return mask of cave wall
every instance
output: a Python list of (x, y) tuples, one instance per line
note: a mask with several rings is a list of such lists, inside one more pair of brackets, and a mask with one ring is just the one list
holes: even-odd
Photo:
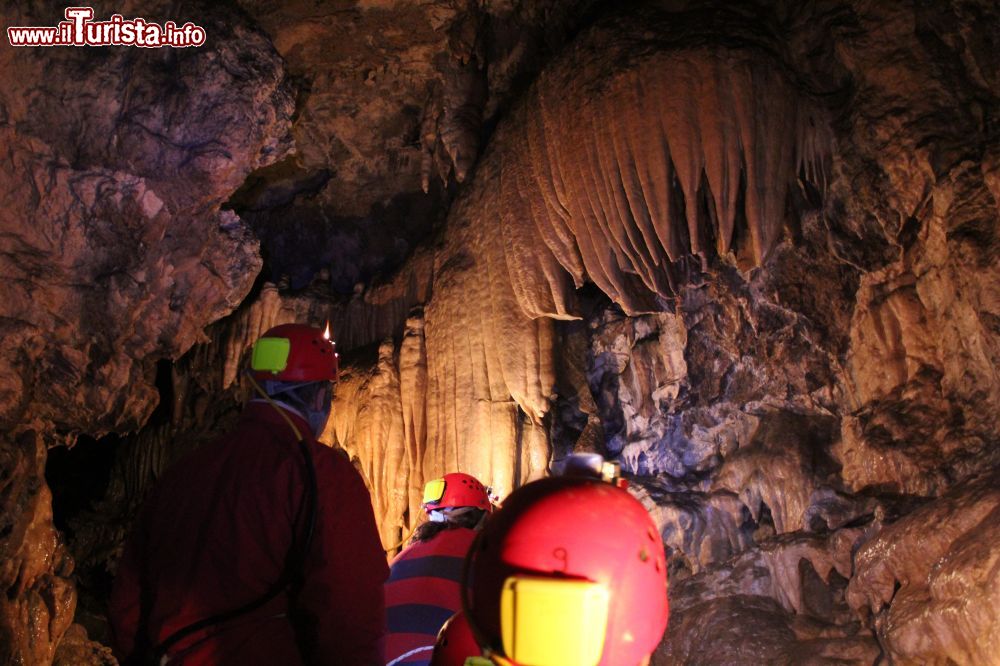
[[(875, 7), (861, 3), (819, 14), (830, 32), (812, 37), (836, 62), (819, 69), (801, 52), (787, 52), (777, 72), (793, 68), (797, 86), (786, 84), (755, 51), (727, 50), (725, 59), (669, 39), (670, 29), (653, 30), (655, 45), (628, 43), (626, 20), (596, 26), (547, 69), (493, 137), (470, 186), (453, 205), (423, 316), (428, 422), (423, 479), (459, 466), (505, 488), (509, 478), (528, 479), (537, 470), (523, 460), (524, 445), (538, 462), (574, 447), (564, 436), (577, 433), (579, 446), (616, 456), (637, 479), (662, 531), (676, 577), (671, 589), (677, 619), (658, 658), (661, 663), (716, 663), (747, 654), (744, 639), (758, 658), (796, 662), (806, 657), (870, 664), (880, 653), (898, 662), (985, 662), (1000, 625), (990, 597), (997, 576), (986, 523), (994, 518), (988, 499), (975, 511), (951, 496), (979, 498), (996, 464), (996, 256), (995, 118), (990, 115), (998, 90), (987, 43), (966, 21), (997, 22), (985, 7)], [(581, 361), (566, 358), (564, 318), (585, 322), (587, 388), (593, 398), (551, 414), (581, 392), (579, 372), (567, 384), (558, 372)], [(352, 447), (351, 427), (365, 427), (350, 405), (386, 398), (378, 389), (346, 400), (336, 439)], [(743, 85), (755, 125), (711, 111)], [(698, 103), (670, 104), (668, 90), (701, 71)], [(383, 425), (373, 462), (402, 465), (392, 449), (402, 442)], [(707, 654), (698, 640), (735, 622), (746, 626)], [(933, 543), (927, 558), (904, 555), (886, 565), (882, 553), (916, 549), (914, 530)], [(395, 371), (385, 342), (372, 375), (389, 387)], [(582, 282), (595, 283), (607, 298), (596, 306), (577, 303)], [(726, 199), (726, 163), (741, 165), (745, 181)], [(752, 199), (754, 164), (773, 188)], [(649, 164), (667, 165), (669, 178), (642, 174)], [(611, 113), (608, 109), (642, 109), (649, 90), (651, 113)], [(392, 535), (399, 532), (400, 494), (392, 518)], [(410, 456), (409, 488), (420, 460)], [(510, 418), (507, 400), (524, 415)], [(821, 102), (805, 93), (826, 90)], [(524, 438), (526, 424), (540, 439)]]
[[(456, 466), (488, 479), (502, 492), (545, 471), (551, 455), (548, 414), (557, 383), (556, 319), (579, 319), (574, 286), (591, 280), (628, 313), (683, 308), (679, 288), (712, 255), (723, 271), (736, 276), (735, 264), (761, 262), (771, 251), (784, 218), (770, 215), (765, 226), (761, 211), (783, 210), (788, 185), (797, 172), (820, 177), (829, 129), (792, 133), (777, 160), (765, 150), (755, 154), (753, 144), (769, 145), (769, 136), (787, 138), (786, 122), (806, 125), (822, 115), (808, 100), (797, 100), (775, 64), (743, 47), (718, 56), (664, 38), (680, 28), (647, 31), (657, 18), (653, 15), (600, 24), (550, 67), (501, 125), (476, 171), (474, 183), (453, 204), (444, 238), (432, 257), (430, 297), (422, 312), (427, 371), (427, 433), (419, 467), (409, 472), (428, 479)], [(767, 124), (764, 106), (726, 107), (726, 113), (713, 115), (721, 94), (733, 98), (743, 89), (759, 90), (753, 100), (791, 110)], [(704, 79), (708, 101), (670, 104), (670, 87), (691, 79), (700, 68), (712, 74)], [(703, 188), (673, 177), (676, 170), (701, 173), (706, 163), (727, 195), (715, 198), (707, 179)], [(654, 474), (662, 470), (644, 463), (633, 445), (623, 459), (634, 473)], [(571, 125), (555, 120), (582, 110), (601, 115), (606, 131), (595, 132), (595, 116)], [(741, 187), (737, 164), (759, 161), (762, 184), (750, 177)], [(411, 275), (404, 272), (397, 278), (395, 291), (402, 294)], [(605, 109), (635, 107), (638, 113), (612, 116)], [(670, 109), (663, 122), (647, 109)], [(712, 137), (690, 146), (689, 135)], [(706, 255), (692, 267), (688, 254)], [(670, 160), (670, 146), (674, 144), (679, 155)], [(558, 102), (545, 96), (560, 90)], [(338, 437), (350, 449), (352, 437)], [(347, 421), (354, 412), (346, 399)], [(699, 246), (701, 237), (717, 240)], [(337, 436), (353, 429), (342, 425)], [(594, 179), (608, 173), (608, 183)]]
[[(201, 335), (201, 328), (231, 311), (247, 294), (261, 265), (257, 246), (237, 215), (219, 209), (252, 170), (279, 158), (291, 148), (288, 133), (293, 101), (280, 58), (259, 31), (209, 11), (203, 18), (217, 33), (217, 50), (145, 52), (141, 49), (106, 49), (98, 59), (85, 49), (4, 49), (0, 67), (11, 75), (1, 100), (4, 138), (3, 209), (5, 274), (12, 276), (4, 303), (4, 334), (11, 343), (1, 366), (4, 374), (0, 416), (7, 425), (31, 423), (96, 433), (134, 429), (144, 422), (157, 401), (146, 359), (181, 356)], [(28, 3), (6, 6), (4, 17), (8, 25), (41, 24), (50, 17), (30, 12)]]
[[(0, 585), (0, 660), (4, 663), (51, 663), (59, 639), (72, 621), (76, 595), (68, 577), (74, 566), (51, 523), (51, 501), (43, 476), (46, 446), (73, 441), (74, 434), (136, 430), (147, 420), (159, 400), (153, 383), (156, 358), (178, 358), (203, 336), (202, 327), (232, 311), (246, 297), (261, 266), (258, 244), (239, 216), (220, 207), (253, 170), (281, 157), (291, 148), (289, 119), (295, 106), (282, 63), (267, 38), (247, 23), (206, 5), (196, 19), (216, 35), (215, 49), (151, 52), (141, 49), (1, 49), (0, 66), (6, 84), (0, 95), (0, 264), (5, 284), (0, 305), (0, 329), (6, 342), (0, 356), (0, 421), (3, 425), (2, 526), (0, 544), (4, 565)], [(3, 6), (4, 25), (45, 25), (62, 19), (34, 3), (16, 2)], [(112, 8), (134, 15), (165, 10), (168, 4), (126, 3)], [(96, 3), (95, 12), (111, 14), (110, 3)]]

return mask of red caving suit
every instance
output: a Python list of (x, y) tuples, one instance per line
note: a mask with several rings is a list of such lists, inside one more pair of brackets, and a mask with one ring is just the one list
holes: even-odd
[(430, 661), (437, 633), (448, 618), (461, 609), (460, 583), (463, 561), (476, 535), (474, 530), (459, 527), (443, 530), (427, 541), (415, 543), (402, 552), (392, 563), (390, 576), (385, 589), (387, 621), (386, 662), (409, 666), (426, 666)]
[[(134, 650), (144, 598), (149, 640), (155, 645), (180, 628), (214, 614), (229, 611), (261, 597), (281, 579), (293, 542), (300, 545), (306, 530), (308, 498), (304, 461), (292, 430), (273, 406), (264, 402), (250, 402), (234, 432), (197, 450), (172, 467), (151, 492), (122, 558), (113, 589), (109, 612), (117, 655), (124, 658)], [(318, 507), (314, 537), (303, 567), (301, 591), (285, 591), (250, 613), (190, 635), (169, 650), (170, 666), (313, 664), (366, 665), (382, 664), (382, 641), (385, 628), (383, 586), (388, 570), (374, 519), (370, 496), (358, 472), (344, 456), (316, 441), (304, 419), (286, 411), (308, 442), (316, 470)]]

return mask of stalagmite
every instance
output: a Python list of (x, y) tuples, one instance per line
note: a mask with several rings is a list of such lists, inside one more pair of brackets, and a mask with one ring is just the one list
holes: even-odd
[(403, 407), (400, 398), (400, 375), (394, 356), (394, 344), (389, 338), (378, 346), (376, 364), (369, 370), (345, 368), (343, 379), (339, 382), (331, 419), (321, 440), (342, 446), (359, 466), (372, 494), (372, 502), (376, 515), (380, 517), (379, 525), (384, 548), (390, 548), (404, 536), (403, 515), (409, 506), (407, 450), (404, 441)]
[(406, 326), (399, 353), (400, 395), (402, 403), (403, 437), (407, 463), (405, 473), (408, 481), (405, 485), (408, 495), (408, 529), (413, 529), (420, 515), (423, 485), (423, 461), (427, 438), (427, 361), (424, 331), (423, 309), (419, 308), (412, 311), (406, 322)]

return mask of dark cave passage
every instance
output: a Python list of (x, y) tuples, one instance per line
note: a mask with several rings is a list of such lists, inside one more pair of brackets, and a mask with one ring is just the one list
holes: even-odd
[(112, 472), (112, 466), (121, 441), (118, 435), (108, 435), (97, 439), (81, 434), (73, 447), (57, 447), (49, 450), (45, 473), (45, 482), (52, 490), (53, 522), (58, 529), (66, 534), (68, 538), (72, 538), (72, 524), (81, 512), (92, 509), (94, 504), (103, 497), (107, 490)]

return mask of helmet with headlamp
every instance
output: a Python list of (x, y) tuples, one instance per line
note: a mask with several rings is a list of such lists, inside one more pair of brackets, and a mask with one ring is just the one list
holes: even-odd
[(489, 512), (493, 507), (491, 501), (489, 489), (473, 476), (465, 473), (455, 472), (429, 482), (425, 485), (422, 505), (426, 512), (469, 507), (483, 510)]
[(338, 377), (338, 355), (328, 331), (302, 324), (282, 324), (269, 329), (254, 345), (251, 360), (251, 375), (257, 382), (297, 382), (336, 381)]
[(617, 484), (583, 476), (549, 478), (530, 483), (511, 494), (486, 525), (470, 551), (465, 578), (475, 585), (464, 590), (464, 609), (480, 644), (500, 662), (528, 666), (639, 664), (655, 650), (666, 627), (668, 615), (665, 556), (662, 541), (651, 518), (641, 504)]
[[(329, 327), (325, 331), (304, 324), (281, 324), (270, 329), (254, 344), (248, 373), (255, 389), (265, 398), (278, 397), (287, 402), (307, 420), (315, 436), (320, 436), (329, 416), (332, 394), (331, 383), (338, 379), (339, 357), (335, 349), (335, 343), (330, 340)], [(319, 404), (302, 398), (300, 394), (301, 387), (324, 382), (326, 387)]]

